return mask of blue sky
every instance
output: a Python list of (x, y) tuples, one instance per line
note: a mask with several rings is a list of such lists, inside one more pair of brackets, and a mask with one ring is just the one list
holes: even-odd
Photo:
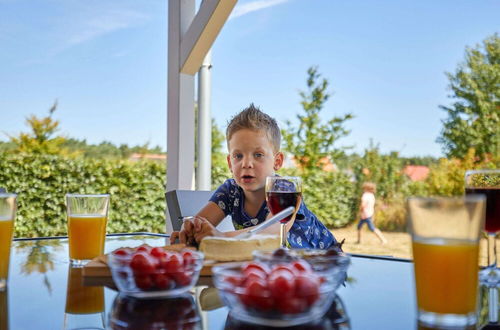
[[(338, 146), (353, 145), (355, 151), (362, 152), (372, 139), (385, 152), (396, 150), (407, 156), (441, 155), (441, 148), (435, 141), (441, 129), (440, 121), (446, 114), (437, 106), (451, 103), (445, 72), (453, 72), (463, 59), (465, 46), (473, 46), (499, 30), (500, 0), (418, 0), (350, 0), (240, 0), (213, 47), (212, 115), (222, 130), (230, 117), (252, 102), (279, 121), (292, 120), (301, 112), (299, 90), (305, 90), (306, 69), (314, 64), (328, 81), (333, 95), (321, 113), (324, 119), (350, 112), (356, 117), (345, 125), (351, 130), (350, 135), (338, 141)], [(60, 105), (54, 117), (59, 120), (62, 134), (95, 143), (105, 140), (115, 143), (166, 145), (167, 0), (0, 0), (0, 141), (27, 129), (24, 119), (30, 115), (44, 116), (56, 98)]]

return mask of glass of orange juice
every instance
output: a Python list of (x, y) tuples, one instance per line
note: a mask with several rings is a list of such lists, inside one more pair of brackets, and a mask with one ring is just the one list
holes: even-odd
[(69, 250), (69, 255), (70, 261), (73, 266), (82, 266), (90, 260), (104, 253), (104, 248), (110, 196), (107, 194), (96, 195), (66, 194), (68, 226)]
[(409, 198), (407, 204), (409, 215), (409, 228), (412, 238), (415, 283), (418, 309), (417, 313), (419, 324), (435, 327), (465, 327), (477, 324), (478, 269), (480, 231), (483, 226), (486, 202), (484, 196), (478, 195), (470, 195), (465, 197), (456, 198), (450, 197), (422, 198), (416, 197)]
[(14, 222), (17, 206), (16, 202), (17, 196), (16, 194), (0, 193), (0, 291), (2, 291), (6, 288), (9, 270), (10, 250), (13, 236)]
[(69, 266), (68, 275), (66, 302), (64, 324), (64, 329), (102, 329), (104, 326), (104, 288), (101, 286), (83, 286), (83, 282), (82, 272), (83, 268)]

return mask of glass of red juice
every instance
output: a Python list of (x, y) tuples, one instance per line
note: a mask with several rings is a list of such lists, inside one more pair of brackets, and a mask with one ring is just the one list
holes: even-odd
[(465, 178), (465, 191), (467, 195), (472, 194), (480, 194), (486, 196), (486, 205), (485, 226), (484, 230), (488, 239), (487, 243), (488, 247), (488, 266), (480, 271), (480, 279), (481, 283), (490, 286), (496, 287), (500, 286), (500, 271), (497, 267), (496, 240), (496, 236), (500, 230), (500, 169), (487, 169), (483, 170), (472, 170), (466, 171)]
[(287, 242), (287, 223), (292, 219), (294, 219), (300, 205), (302, 197), (302, 181), (300, 177), (288, 176), (268, 176), (266, 179), (266, 184), (265, 188), (267, 205), (272, 214), (276, 214), (291, 206), (295, 207), (295, 212), (290, 216), (282, 220), (280, 224), (280, 243), (281, 247), (286, 248)]

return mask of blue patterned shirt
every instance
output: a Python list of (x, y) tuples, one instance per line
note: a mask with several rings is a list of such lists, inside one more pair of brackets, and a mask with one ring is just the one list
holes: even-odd
[[(265, 201), (259, 210), (255, 218), (250, 217), (244, 210), (245, 195), (241, 187), (239, 187), (234, 179), (227, 179), (214, 193), (210, 199), (210, 201), (218, 205), (225, 215), (231, 215), (233, 224), (236, 229), (241, 229), (253, 226), (263, 222), (270, 212)], [(292, 248), (313, 248), (326, 249), (332, 246), (336, 241), (335, 237), (331, 233), (306, 206), (303, 201), (301, 203), (296, 218), (292, 227), (288, 233), (288, 242)]]

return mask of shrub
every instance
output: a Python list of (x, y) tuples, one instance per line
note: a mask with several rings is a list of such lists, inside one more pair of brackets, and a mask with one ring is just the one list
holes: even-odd
[(382, 230), (389, 231), (406, 231), (406, 213), (405, 196), (400, 196), (398, 197), (394, 197), (390, 199), (382, 199), (377, 201), (376, 206), (375, 215), (374, 219), (377, 227)]
[(58, 156), (23, 154), (17, 155), (0, 153), (0, 186), (18, 194), (18, 210), (15, 228), (15, 237), (32, 237), (66, 235), (67, 231), (66, 222), (65, 193), (110, 193), (111, 203), (107, 233), (143, 231), (165, 232), (165, 200), (164, 196), (165, 165), (152, 162), (140, 162), (134, 163), (118, 160), (70, 159)]

